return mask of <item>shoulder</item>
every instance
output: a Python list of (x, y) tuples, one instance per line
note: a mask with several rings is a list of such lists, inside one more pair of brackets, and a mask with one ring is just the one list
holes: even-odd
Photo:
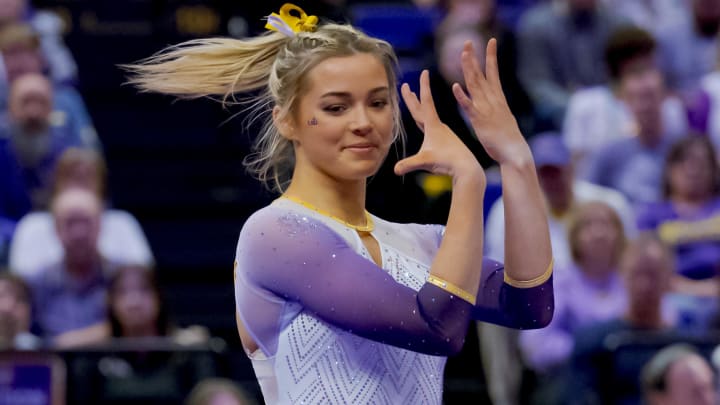
[(641, 223), (656, 223), (676, 216), (676, 212), (672, 203), (665, 201), (659, 202), (650, 202), (639, 205), (637, 210), (638, 222)]
[(617, 209), (621, 206), (624, 208), (629, 205), (629, 204), (625, 196), (620, 192), (612, 188), (607, 187), (592, 183), (592, 182), (581, 180), (576, 180), (573, 185), (574, 191), (579, 201), (584, 202), (593, 201), (595, 200), (604, 202)]
[(243, 251), (254, 254), (261, 251), (266, 253), (279, 252), (281, 247), (284, 254), (317, 252), (342, 245), (348, 245), (347, 241), (330, 225), (317, 218), (310, 211), (304, 211), (302, 207), (296, 207), (293, 202), (277, 201), (251, 214), (245, 222), (240, 232), (236, 253), (239, 258)]
[(30, 233), (52, 231), (53, 223), (52, 215), (46, 211), (35, 211), (23, 216), (17, 224), (16, 232), (28, 232)]
[(130, 213), (126, 211), (122, 210), (114, 209), (108, 209), (103, 212), (102, 217), (103, 226), (122, 227), (132, 227), (139, 226), (137, 219)]
[(604, 105), (610, 102), (615, 102), (617, 100), (610, 90), (605, 86), (593, 86), (587, 88), (581, 89), (577, 91), (571, 96), (570, 101), (571, 104), (578, 108), (584, 107), (586, 110), (599, 105)]

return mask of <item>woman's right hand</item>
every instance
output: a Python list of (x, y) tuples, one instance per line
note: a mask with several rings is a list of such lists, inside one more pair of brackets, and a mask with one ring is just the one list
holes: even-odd
[(430, 88), (429, 74), (426, 69), (420, 76), (420, 99), (410, 89), (407, 83), (403, 84), (401, 88), (401, 93), (410, 113), (418, 126), (424, 133), (424, 139), (419, 152), (398, 162), (395, 167), (395, 174), (400, 175), (417, 170), (425, 170), (435, 174), (448, 175), (455, 178), (461, 175), (479, 176), (484, 184), (485, 176), (482, 168), (475, 157), (451, 129), (440, 120), (435, 107)]

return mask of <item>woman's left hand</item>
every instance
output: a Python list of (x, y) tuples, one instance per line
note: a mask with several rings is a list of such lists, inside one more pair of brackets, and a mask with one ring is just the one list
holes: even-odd
[(501, 86), (497, 60), (497, 41), (493, 38), (488, 43), (486, 50), (486, 65), (485, 74), (481, 69), (471, 42), (466, 41), (461, 57), (465, 82), (469, 96), (458, 83), (453, 84), (452, 89), (456, 99), (468, 116), (477, 137), (491, 158), (501, 164), (508, 162), (515, 158), (528, 156), (530, 152), (527, 144), (508, 105)]

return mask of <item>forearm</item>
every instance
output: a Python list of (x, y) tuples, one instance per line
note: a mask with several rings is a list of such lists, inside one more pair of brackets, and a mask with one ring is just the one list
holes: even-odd
[(481, 277), (481, 269), (478, 265), (479, 256), (483, 250), (483, 199), (486, 184), (479, 165), (453, 177), (453, 188), (448, 219), (443, 240), (432, 264), (430, 274), (453, 284), (473, 296), (477, 295)]
[(548, 222), (544, 200), (537, 177), (533, 160), (528, 147), (524, 144), (519, 146), (513, 157), (500, 165), (502, 180), (505, 226), (505, 256), (504, 261), (506, 274), (510, 280), (526, 281), (534, 280), (546, 273), (552, 259)]

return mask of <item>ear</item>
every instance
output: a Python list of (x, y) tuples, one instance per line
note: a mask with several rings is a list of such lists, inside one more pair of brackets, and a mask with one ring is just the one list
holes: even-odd
[(292, 123), (288, 115), (281, 118), (281, 110), (279, 106), (274, 106), (272, 113), (273, 122), (275, 126), (278, 130), (281, 136), (291, 141), (295, 140), (295, 128)]

